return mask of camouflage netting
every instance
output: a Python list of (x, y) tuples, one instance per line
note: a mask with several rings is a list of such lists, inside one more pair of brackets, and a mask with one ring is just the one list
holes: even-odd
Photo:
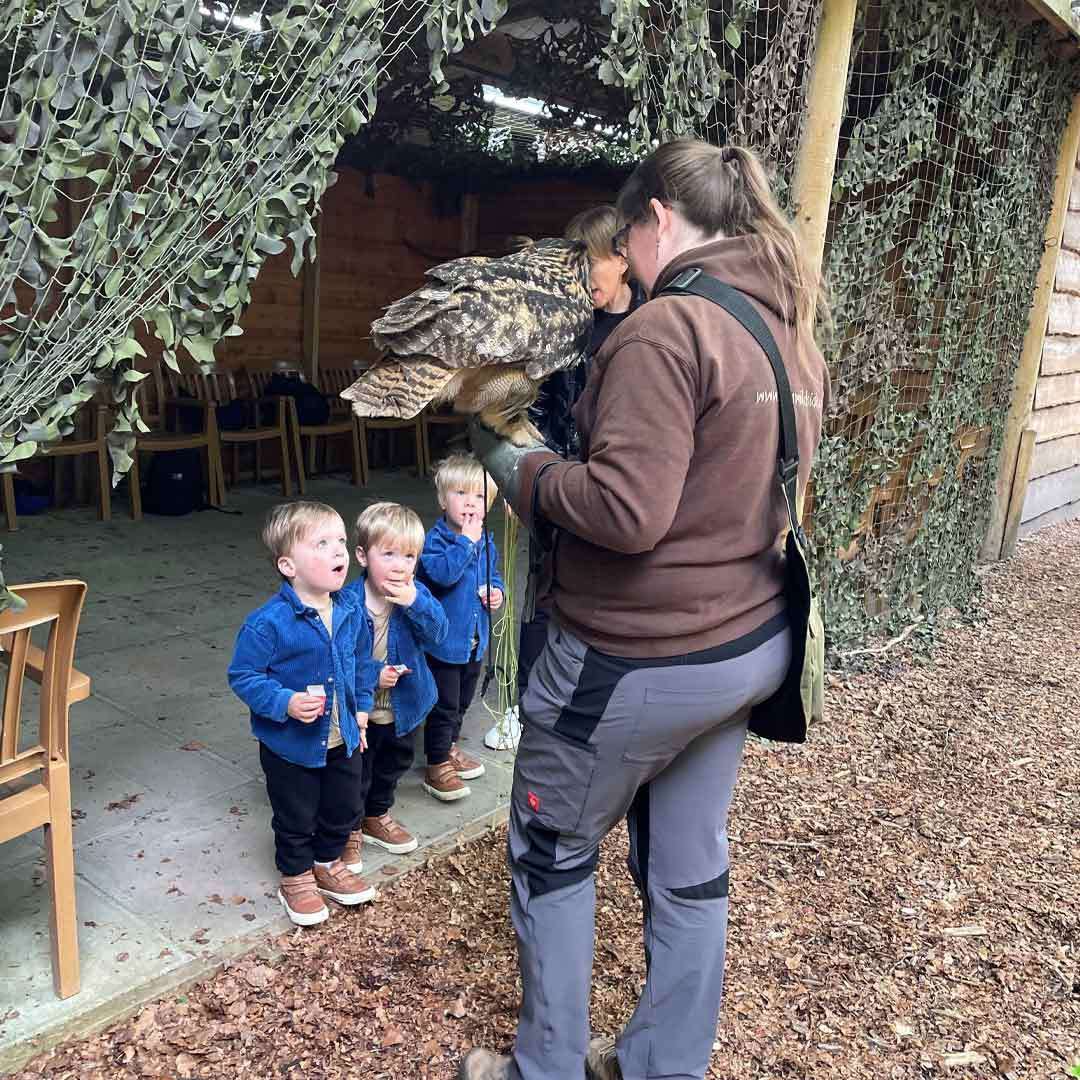
[[(264, 257), (292, 247), (294, 269), (315, 252), (311, 218), (339, 160), (390, 168), (406, 146), (423, 149), (422, 167), (459, 172), (467, 161), (500, 157), (509, 170), (554, 161), (581, 168), (597, 160), (622, 169), (657, 139), (684, 134), (751, 145), (771, 164), (783, 203), (790, 205), (821, 0), (527, 0), (308, 0), (229, 4), (213, 0), (33, 0), (0, 13), (0, 57), (7, 77), (0, 105), (0, 463), (12, 464), (70, 430), (75, 410), (107, 381), (119, 406), (111, 443), (118, 474), (125, 471), (139, 418), (133, 400), (142, 325), (162, 339), (166, 361), (209, 362), (222, 335), (235, 333)], [(825, 343), (834, 374), (834, 396), (810, 502), (818, 572), (834, 647), (968, 601), (987, 519), (1004, 419), (1041, 251), (1057, 151), (1077, 79), (1042, 21), (1021, 22), (1006, 0), (861, 0), (858, 9), (826, 258), (836, 323)], [(484, 97), (491, 87), (537, 100), (526, 143)]]

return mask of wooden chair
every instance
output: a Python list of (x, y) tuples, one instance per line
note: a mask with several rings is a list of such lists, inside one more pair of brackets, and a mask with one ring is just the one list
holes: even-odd
[[(361, 429), (365, 432), (389, 432), (391, 437), (398, 432), (409, 431), (413, 437), (418, 474), (424, 476), (427, 468), (424, 450), (424, 433), (422, 415), (407, 420), (384, 418), (363, 418)], [(323, 368), (321, 372), (327, 392), (343, 406), (349, 407), (348, 402), (340, 401), (339, 394), (353, 384), (370, 365), (364, 361), (354, 361), (353, 365), (343, 368)]]
[(468, 417), (460, 413), (453, 412), (449, 406), (441, 407), (437, 409), (430, 406), (423, 410), (420, 416), (422, 428), (424, 457), (425, 461), (425, 472), (429, 473), (433, 470), (434, 466), (430, 435), (432, 426), (452, 426), (457, 427), (464, 431), (468, 424)]
[[(0, 635), (6, 640), (4, 655), (8, 665), (0, 733), (0, 784), (35, 776), (37, 781), (9, 795), (0, 795), (0, 843), (43, 827), (52, 907), (50, 924), (54, 986), (59, 997), (66, 998), (78, 992), (80, 987), (71, 806), (68, 713), (75, 641), (87, 585), (80, 581), (61, 581), (14, 586), (28, 606), (22, 611), (0, 613)], [(19, 730), (24, 678), (31, 674), (31, 629), (48, 625), (49, 635), (38, 670), (41, 685), (38, 744), (19, 750)]]
[[(155, 365), (149, 376), (140, 383), (137, 392), (141, 416), (155, 416), (161, 427), (148, 433), (136, 433), (136, 443), (129, 475), (131, 517), (141, 521), (142, 511), (139, 454), (196, 448), (203, 455), (207, 480), (208, 503), (221, 506), (224, 501), (224, 482), (219, 435), (216, 420), (216, 410), (211, 402), (180, 400), (176, 392), (180, 389), (173, 380), (166, 382), (159, 365)], [(201, 431), (190, 433), (174, 430), (178, 425), (178, 409), (182, 406), (199, 408), (203, 415)], [(147, 402), (147, 412), (143, 414), (143, 402)]]
[[(350, 409), (343, 415), (331, 416), (327, 422), (319, 424), (301, 424), (295, 397), (282, 396), (280, 400), (285, 402), (288, 410), (300, 493), (306, 495), (306, 479), (302, 439), (308, 438), (307, 474), (314, 475), (317, 467), (317, 452), (318, 440), (343, 435), (349, 435), (352, 483), (356, 486), (366, 485), (368, 476), (366, 441), (359, 419)], [(251, 378), (261, 380), (261, 390), (264, 394), (270, 378), (275, 374), (297, 378), (304, 382), (309, 381), (303, 369), (285, 362), (276, 362), (271, 370), (252, 374)]]
[[(79, 420), (91, 419), (91, 428), (89, 432), (85, 430), (79, 436), (40, 446), (33, 457), (55, 459), (92, 455), (97, 458), (99, 519), (105, 521), (111, 520), (111, 474), (106, 436), (108, 409), (104, 402), (90, 402), (80, 413)], [(4, 508), (8, 531), (14, 531), (18, 528), (14, 488), (14, 473), (4, 472), (2, 476), (2, 489)], [(56, 487), (56, 466), (54, 466), (54, 491)]]
[[(236, 370), (223, 365), (215, 365), (208, 369), (193, 369), (180, 377), (177, 388), (185, 390), (200, 404), (214, 414), (217, 436), (222, 447), (233, 447), (231, 459), (231, 479), (234, 487), (238, 482), (240, 448), (244, 445), (254, 445), (254, 476), (256, 483), (260, 482), (262, 473), (261, 448), (263, 443), (273, 442), (278, 445), (281, 457), (280, 480), (284, 497), (291, 498), (293, 491), (288, 439), (287, 404), (282, 398), (262, 398), (251, 381), (247, 380), (242, 392), (238, 382)], [(217, 422), (217, 411), (223, 405), (236, 400), (243, 401), (248, 411), (247, 426), (237, 430), (224, 430)], [(262, 423), (262, 406), (273, 410), (274, 420), (269, 424)], [(226, 490), (222, 471), (221, 504), (226, 503)]]

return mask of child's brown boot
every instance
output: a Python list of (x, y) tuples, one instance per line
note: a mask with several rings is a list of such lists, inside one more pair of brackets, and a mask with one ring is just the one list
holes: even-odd
[(451, 759), (440, 764), (427, 766), (423, 788), (435, 798), (444, 802), (452, 802), (466, 797), (471, 794), (471, 790), (459, 776)]
[(451, 747), (449, 759), (453, 765), (458, 776), (463, 781), (477, 778), (483, 775), (486, 770), (484, 764), (464, 753), (456, 742)]
[(349, 871), (340, 858), (325, 866), (316, 863), (313, 869), (316, 884), (320, 893), (343, 905), (350, 906), (368, 902), (375, 898), (375, 889), (363, 879)]
[(291, 921), (297, 926), (311, 926), (324, 922), (329, 916), (328, 909), (319, 893), (313, 871), (309, 870), (294, 876), (282, 876), (278, 892), (278, 897)]

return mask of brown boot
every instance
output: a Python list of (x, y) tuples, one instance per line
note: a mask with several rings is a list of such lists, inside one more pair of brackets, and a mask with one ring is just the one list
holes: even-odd
[(366, 839), (382, 847), (393, 854), (404, 854), (415, 850), (419, 842), (387, 812), (379, 817), (365, 817), (362, 822), (362, 830)]
[(301, 874), (293, 876), (282, 876), (277, 895), (291, 921), (297, 926), (311, 926), (324, 922), (329, 916), (328, 909), (319, 893), (313, 871), (309, 870)]
[(361, 852), (362, 852), (363, 836), (362, 830), (358, 829), (352, 831), (349, 836), (340, 858), (350, 872), (356, 875), (360, 874), (363, 868)]
[(423, 786), (426, 791), (438, 800), (445, 802), (453, 802), (466, 797), (471, 794), (470, 788), (461, 780), (456, 771), (452, 759), (440, 764), (427, 767)]
[(458, 1080), (509, 1080), (512, 1060), (509, 1056), (497, 1054), (484, 1049), (474, 1048), (468, 1053), (459, 1066)]
[(375, 898), (375, 889), (363, 879), (349, 871), (341, 859), (336, 859), (328, 866), (314, 865), (313, 872), (319, 892), (343, 905), (350, 906), (366, 903)]
[(458, 777), (463, 781), (477, 778), (485, 774), (486, 770), (484, 764), (461, 751), (456, 742), (451, 747), (449, 760), (453, 764)]

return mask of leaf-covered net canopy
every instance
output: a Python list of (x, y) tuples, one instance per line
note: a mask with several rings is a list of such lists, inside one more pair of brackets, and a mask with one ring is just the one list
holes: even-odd
[[(527, 168), (604, 166), (614, 178), (658, 139), (687, 134), (751, 146), (771, 165), (782, 202), (790, 206), (822, 1), (814, 0), (300, 0), (31, 0), (0, 9), (0, 59), (6, 80), (0, 101), (0, 468), (67, 432), (79, 404), (107, 382), (118, 406), (111, 442), (118, 473), (125, 470), (139, 418), (131, 394), (149, 335), (159, 337), (166, 362), (209, 362), (221, 336), (236, 332), (265, 256), (292, 248), (294, 271), (313, 250), (313, 216), (336, 159), (365, 168), (459, 177), (474, 188)], [(968, 601), (991, 495), (1002, 427), (1047, 221), (1056, 153), (1077, 81), (1046, 25), (1005, 0), (859, 0), (825, 257), (836, 322), (826, 344), (835, 388), (810, 504), (819, 570), (834, 644), (855, 640), (869, 629)]]

